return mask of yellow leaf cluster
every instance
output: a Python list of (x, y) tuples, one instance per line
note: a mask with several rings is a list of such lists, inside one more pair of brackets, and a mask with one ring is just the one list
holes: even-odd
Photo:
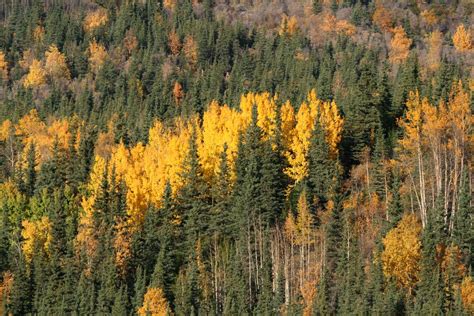
[(390, 13), (386, 8), (381, 5), (377, 5), (372, 18), (374, 23), (383, 31), (389, 31), (391, 28), (393, 23), (391, 14)]
[(346, 20), (340, 20), (339, 22), (338, 20), (335, 26), (337, 34), (344, 34), (348, 36), (350, 36), (354, 35), (356, 31), (356, 27), (348, 21)]
[(463, 304), (466, 310), (470, 313), (474, 313), (474, 281), (471, 279), (473, 278), (469, 276), (464, 278), (461, 284), (461, 296)]
[(47, 216), (44, 216), (40, 219), (35, 221), (25, 220), (22, 221), (22, 230), (21, 234), (23, 239), (22, 246), (22, 250), (27, 261), (31, 261), (34, 252), (36, 247), (41, 247), (44, 251), (48, 251), (49, 246), (51, 241), (51, 224)]
[(49, 158), (51, 154), (51, 149), (53, 146), (55, 139), (58, 139), (60, 146), (66, 149), (70, 136), (68, 119), (54, 120), (47, 126), (39, 117), (36, 109), (32, 109), (28, 114), (21, 118), (15, 128), (15, 134), (20, 137), (26, 149), (31, 143), (35, 144), (38, 155), (39, 162), (40, 164)]
[(435, 11), (432, 9), (428, 10), (423, 10), (420, 15), (424, 23), (425, 23), (430, 26), (436, 25), (438, 22), (438, 18)]
[(96, 10), (88, 13), (85, 18), (84, 20), (83, 27), (86, 32), (90, 32), (104, 25), (108, 22), (108, 17), (107, 10), (103, 8), (100, 8)]
[(409, 153), (418, 151), (425, 145), (433, 144), (444, 135), (447, 140), (455, 138), (459, 140), (453, 142), (469, 145), (472, 140), (469, 136), (472, 128), (473, 117), (470, 111), (470, 96), (463, 88), (460, 80), (458, 83), (454, 84), (448, 104), (441, 102), (439, 106), (435, 106), (430, 104), (427, 98), (420, 99), (418, 91), (410, 93), (406, 104), (407, 108), (404, 119), (399, 119), (399, 126), (404, 130), (404, 136), (399, 142), (401, 149)]
[(296, 33), (298, 29), (298, 22), (296, 17), (294, 16), (288, 17), (287, 15), (283, 15), (282, 18), (279, 29), (279, 35), (286, 35), (284, 34), (292, 35)]
[[(193, 118), (190, 121), (186, 122), (181, 119), (177, 119), (172, 126), (166, 127), (159, 121), (155, 122), (149, 133), (149, 142), (145, 149), (144, 158), (144, 165), (145, 173), (150, 180), (149, 185), (149, 191), (152, 197), (152, 201), (157, 205), (161, 205), (161, 200), (166, 186), (166, 182), (169, 181), (174, 192), (183, 185), (182, 174), (184, 171), (183, 165), (189, 149), (189, 141), (191, 137), (194, 126), (199, 126), (197, 119)], [(199, 131), (197, 131), (198, 136), (199, 138)]]
[(471, 34), (469, 30), (466, 30), (463, 24), (459, 25), (452, 39), (455, 47), (457, 51), (462, 52), (466, 52), (471, 50), (472, 48), (472, 43)]
[(0, 52), (0, 79), (4, 81), (8, 80), (8, 64), (5, 58), (5, 54), (1, 51)]
[(95, 40), (89, 43), (89, 63), (91, 68), (94, 73), (97, 73), (103, 65), (108, 57), (108, 54), (105, 48), (102, 44), (98, 43)]
[(277, 97), (271, 97), (270, 93), (266, 92), (262, 93), (249, 93), (241, 97), (240, 103), (241, 115), (244, 125), (247, 126), (250, 124), (252, 117), (252, 111), (254, 104), (257, 109), (257, 126), (260, 127), (263, 133), (263, 139), (267, 140), (274, 136), (277, 128), (276, 124), (277, 108), (276, 103)]
[(412, 290), (418, 281), (419, 273), (419, 262), (421, 255), (421, 244), (420, 237), (421, 229), (421, 224), (415, 215), (411, 214), (403, 217), (395, 228), (389, 231), (383, 241), (384, 249), (381, 255), (384, 275), (390, 278), (394, 278), (400, 286)]
[(69, 80), (70, 78), (70, 73), (67, 65), (65, 56), (59, 50), (56, 45), (51, 45), (48, 50), (45, 54), (45, 70), (52, 78), (57, 79), (63, 78)]
[(41, 64), (40, 60), (34, 59), (30, 67), (29, 68), (29, 72), (25, 78), (24, 82), (24, 86), (27, 88), (31, 87), (32, 88), (37, 87), (46, 83), (46, 72)]
[(210, 179), (219, 172), (219, 158), (224, 149), (224, 145), (227, 144), (227, 157), (229, 165), (232, 166), (236, 158), (239, 139), (239, 133), (243, 128), (239, 113), (226, 105), (220, 106), (216, 101), (212, 101), (203, 115), (202, 124), (202, 141), (198, 147), (198, 151), (205, 178)]
[[(338, 151), (337, 149), (342, 136), (343, 123), (343, 119), (340, 115), (336, 105), (334, 101), (330, 102), (324, 102), (318, 99), (314, 90), (308, 94), (307, 101), (303, 102), (296, 115), (296, 123), (293, 130), (292, 137), (286, 155), (290, 165), (285, 171), (291, 178), (297, 182), (302, 180), (307, 174), (308, 170), (308, 162), (307, 157), (310, 145), (310, 140), (315, 124), (321, 124), (326, 134), (326, 140), (333, 156), (337, 155)], [(291, 113), (288, 118), (291, 118)]]
[(426, 39), (426, 43), (428, 48), (427, 59), (427, 64), (428, 68), (432, 71), (436, 71), (439, 68), (441, 55), (443, 37), (442, 39), (442, 33), (439, 31), (435, 31), (430, 33), (428, 37)]
[(117, 180), (124, 180), (127, 187), (127, 193), (126, 197), (127, 205), (127, 211), (132, 225), (136, 226), (142, 223), (146, 209), (150, 200), (150, 181), (146, 174), (144, 162), (145, 148), (142, 143), (139, 143), (129, 150), (121, 143), (113, 153), (111, 159), (111, 166), (115, 166), (117, 175)]
[(118, 270), (121, 275), (124, 275), (126, 271), (128, 262), (131, 255), (131, 238), (130, 229), (126, 221), (119, 220), (115, 227), (116, 233), (114, 240), (115, 258), (115, 263)]
[(42, 42), (44, 38), (45, 30), (43, 26), (39, 25), (33, 30), (33, 37), (37, 43), (38, 43)]
[(408, 57), (412, 41), (407, 35), (405, 31), (402, 26), (398, 26), (392, 29), (393, 35), (391, 42), (391, 49), (389, 55), (389, 59), (393, 64), (399, 64), (406, 60), (407, 56)]
[(143, 305), (138, 310), (138, 315), (143, 316), (147, 315), (148, 316), (166, 316), (170, 314), (169, 305), (167, 301), (161, 288), (156, 288), (150, 287), (145, 294), (144, 299)]
[(163, 0), (163, 7), (168, 10), (170, 11), (174, 11), (174, 9), (176, 6), (177, 0)]
[(313, 230), (314, 219), (310, 211), (306, 195), (306, 190), (300, 196), (298, 200), (297, 208), (296, 227), (295, 225), (296, 231), (296, 236), (295, 240), (296, 244), (301, 245), (305, 245), (307, 246), (315, 241), (311, 237)]

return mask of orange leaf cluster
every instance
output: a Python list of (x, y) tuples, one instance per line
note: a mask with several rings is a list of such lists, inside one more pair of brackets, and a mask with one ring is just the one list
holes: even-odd
[(104, 25), (108, 22), (108, 15), (107, 10), (103, 8), (100, 8), (96, 10), (88, 13), (85, 18), (84, 20), (83, 27), (86, 32), (90, 32)]
[(5, 54), (1, 51), (0, 52), (0, 79), (4, 81), (7, 80), (8, 80), (8, 64), (5, 58)]
[(471, 34), (469, 30), (466, 30), (463, 24), (459, 25), (452, 39), (455, 47), (457, 51), (462, 52), (467, 52), (471, 50), (472, 48), (472, 43)]
[(393, 35), (391, 42), (391, 49), (389, 55), (389, 59), (393, 64), (399, 64), (405, 61), (409, 54), (410, 48), (412, 43), (411, 39), (407, 37), (405, 30), (400, 25), (392, 29)]
[(169, 33), (168, 38), (168, 45), (172, 54), (175, 56), (178, 55), (181, 49), (181, 44), (180, 39), (177, 33), (173, 30), (173, 31)]
[(380, 5), (377, 5), (376, 10), (375, 10), (372, 18), (374, 23), (383, 31), (389, 31), (392, 27), (393, 24), (392, 17), (389, 11), (384, 7)]
[(170, 313), (169, 309), (169, 305), (167, 301), (161, 288), (156, 288), (150, 287), (145, 294), (144, 299), (143, 305), (138, 310), (138, 315), (143, 316), (147, 315), (148, 316), (166, 316)]

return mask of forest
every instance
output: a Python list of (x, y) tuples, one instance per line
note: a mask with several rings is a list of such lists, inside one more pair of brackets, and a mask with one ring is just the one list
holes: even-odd
[(473, 204), (474, 96), (474, 2), (467, 0), (298, 0), (0, 0), (0, 315), (474, 315), (474, 211)]

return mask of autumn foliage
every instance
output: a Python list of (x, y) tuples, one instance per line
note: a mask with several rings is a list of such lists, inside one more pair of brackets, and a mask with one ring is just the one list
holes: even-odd
[(419, 261), (421, 257), (421, 243), (420, 239), (421, 225), (415, 215), (405, 215), (394, 229), (389, 232), (383, 240), (384, 250), (381, 256), (384, 274), (388, 277), (394, 278), (399, 285), (412, 290), (419, 279)]

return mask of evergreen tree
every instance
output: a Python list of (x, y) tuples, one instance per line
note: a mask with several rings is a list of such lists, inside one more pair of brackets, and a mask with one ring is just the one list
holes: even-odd
[(334, 192), (338, 176), (337, 163), (331, 156), (322, 126), (316, 121), (311, 140), (308, 160), (309, 160), (308, 183), (311, 191), (315, 199), (315, 205), (320, 208), (325, 208), (327, 203), (330, 199)]
[(26, 166), (25, 175), (25, 194), (29, 197), (33, 196), (35, 190), (37, 174), (36, 171), (37, 164), (36, 157), (36, 148), (34, 143), (31, 143), (28, 149), (27, 154)]
[(454, 214), (453, 223), (453, 227), (451, 235), (452, 242), (456, 245), (459, 246), (462, 251), (464, 258), (464, 263), (467, 267), (472, 269), (474, 256), (472, 256), (472, 250), (474, 242), (474, 234), (472, 224), (472, 220), (474, 216), (474, 212), (471, 203), (471, 198), (469, 182), (467, 171), (462, 174), (461, 185), (459, 196), (458, 209)]

